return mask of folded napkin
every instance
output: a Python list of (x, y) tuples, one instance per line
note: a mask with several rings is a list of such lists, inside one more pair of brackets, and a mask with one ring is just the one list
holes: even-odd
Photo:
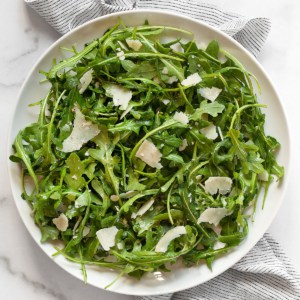
[(280, 246), (272, 237), (268, 232), (264, 236), (248, 254), (231, 268), (222, 274), (207, 282), (190, 289), (175, 293), (156, 296), (141, 297), (137, 297), (137, 300), (234, 300), (256, 300), (287, 299), (291, 300), (300, 299), (300, 277), (294, 269)]
[[(182, 0), (113, 0), (109, 1), (101, 0), (24, 0), (35, 10), (54, 28), (63, 35), (67, 32), (91, 19), (107, 14), (120, 11), (145, 8), (162, 9), (178, 12), (203, 21), (221, 30), (235, 39), (251, 52), (254, 56), (258, 55), (270, 31), (270, 20), (265, 18), (247, 18), (238, 14), (221, 10), (214, 5), (196, 1)], [(253, 249), (240, 261), (227, 271), (206, 283), (197, 286), (193, 288), (172, 294), (143, 297), (137, 297), (138, 300), (205, 300), (239, 300), (296, 299), (300, 299), (300, 277), (296, 272), (276, 241), (267, 232)]]
[(100, 16), (115, 12), (136, 9), (160, 9), (178, 12), (203, 21), (221, 30), (235, 39), (251, 52), (254, 56), (258, 55), (261, 49), (264, 44), (270, 30), (270, 20), (266, 18), (253, 18), (251, 19), (235, 13), (220, 10), (217, 6), (210, 4), (200, 2), (196, 0), (112, 0), (110, 1), (101, 0), (24, 0), (34, 9), (55, 29), (63, 35), (72, 29), (90, 20)]

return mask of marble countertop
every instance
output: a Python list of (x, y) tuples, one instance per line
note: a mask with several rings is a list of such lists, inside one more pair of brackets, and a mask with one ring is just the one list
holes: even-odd
[[(0, 19), (2, 31), (0, 38), (0, 142), (0, 165), (2, 166), (0, 174), (0, 254), (0, 299), (29, 299), (34, 300), (75, 299), (134, 299), (129, 296), (123, 296), (100, 290), (90, 286), (86, 286), (80, 281), (74, 278), (61, 269), (46, 256), (35, 243), (25, 228), (18, 214), (11, 195), (6, 167), (7, 161), (6, 143), (10, 122), (20, 86), (32, 66), (39, 57), (53, 42), (59, 38), (59, 34), (50, 27), (33, 11), (21, 1), (2, 0), (0, 6)], [(214, 0), (213, 2), (229, 10), (238, 12), (247, 16), (261, 16), (268, 17), (273, 21), (272, 30), (265, 46), (258, 59), (271, 77), (281, 96), (288, 115), (293, 145), (293, 160), (288, 189), (283, 206), (269, 229), (273, 236), (278, 240), (296, 268), (300, 273), (300, 241), (299, 237), (300, 219), (300, 204), (299, 193), (297, 189), (299, 177), (297, 172), (300, 168), (300, 156), (296, 154), (300, 149), (300, 119), (299, 115), (300, 109), (299, 93), (297, 89), (299, 85), (300, 37), (298, 30), (300, 26), (299, 12), (300, 8), (300, 1), (292, 0), (265, 1), (257, 0), (248, 1), (232, 0)]]

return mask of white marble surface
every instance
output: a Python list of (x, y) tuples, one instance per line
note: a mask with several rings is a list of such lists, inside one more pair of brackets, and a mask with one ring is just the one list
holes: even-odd
[[(0, 293), (0, 299), (29, 299), (33, 300), (75, 299), (134, 299), (129, 296), (123, 296), (107, 292), (85, 285), (62, 270), (43, 254), (24, 227), (18, 214), (11, 195), (7, 173), (7, 138), (10, 122), (20, 86), (31, 67), (38, 58), (59, 36), (55, 31), (46, 24), (37, 14), (27, 7), (22, 1), (1, 0), (0, 7), (0, 23), (2, 31), (0, 37), (0, 147), (0, 280), (1, 284)], [(300, 125), (300, 105), (298, 88), (299, 84), (300, 38), (299, 32), (300, 24), (299, 12), (300, 8), (300, 1), (294, 0), (263, 1), (259, 0), (246, 1), (236, 0), (213, 0), (219, 5), (248, 16), (265, 16), (271, 18), (273, 24), (270, 36), (259, 58), (258, 58), (275, 83), (284, 103), (291, 126), (293, 146), (293, 159), (291, 176), (284, 204), (269, 230), (280, 243), (296, 268), (300, 273), (300, 241), (299, 237), (300, 219), (300, 199), (298, 190), (299, 180), (300, 157), (297, 153), (300, 149), (300, 137), (299, 133)]]

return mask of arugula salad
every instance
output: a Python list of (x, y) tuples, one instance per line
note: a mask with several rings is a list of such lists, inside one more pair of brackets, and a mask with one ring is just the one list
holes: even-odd
[[(74, 47), (62, 49), (71, 52), (70, 58), (54, 63), (49, 72), (42, 71), (51, 87), (46, 97), (33, 105), (40, 105), (39, 120), (19, 131), (13, 145), (14, 153), (9, 159), (22, 165), (23, 198), (32, 206), (34, 220), (41, 231), (41, 242), (59, 240), (63, 244), (54, 255), (62, 255), (71, 261), (81, 264), (84, 278), (87, 279), (86, 264), (104, 267), (117, 270), (120, 276), (127, 274), (140, 278), (145, 272), (168, 271), (171, 265), (179, 260), (188, 267), (204, 263), (210, 268), (217, 257), (240, 244), (248, 234), (247, 222), (252, 218), (245, 212), (246, 208), (253, 207), (253, 219), (258, 197), (261, 191), (265, 200), (269, 186), (273, 180), (282, 178), (285, 169), (276, 162), (275, 154), (280, 145), (275, 138), (265, 134), (264, 128), (265, 116), (262, 111), (266, 106), (257, 102), (258, 81), (231, 54), (220, 48), (216, 40), (211, 41), (205, 49), (199, 48), (191, 33), (178, 28), (146, 25), (129, 28), (121, 23), (110, 29), (101, 37), (85, 45), (81, 52)], [(160, 37), (169, 33), (189, 36), (188, 42), (177, 39), (165, 41)], [(30, 178), (34, 187), (30, 192), (26, 185)]]

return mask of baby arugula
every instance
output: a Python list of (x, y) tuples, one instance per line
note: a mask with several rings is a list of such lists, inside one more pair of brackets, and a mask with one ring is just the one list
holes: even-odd
[[(73, 46), (71, 57), (53, 65), (49, 72), (43, 72), (51, 85), (48, 95), (38, 103), (41, 108), (38, 120), (20, 131), (13, 145), (15, 153), (10, 158), (22, 166), (23, 197), (32, 206), (35, 223), (41, 228), (42, 242), (59, 239), (66, 245), (56, 252), (81, 265), (85, 281), (87, 275), (84, 265), (95, 265), (120, 270), (120, 276), (127, 274), (140, 278), (146, 271), (165, 270), (180, 257), (185, 265), (191, 266), (205, 261), (210, 268), (215, 258), (241, 243), (248, 233), (246, 209), (251, 205), (255, 208), (260, 189), (265, 188), (265, 196), (274, 176), (281, 179), (285, 170), (276, 162), (275, 154), (280, 145), (275, 138), (266, 135), (264, 131), (265, 117), (260, 108), (266, 106), (258, 104), (252, 80), (257, 81), (233, 56), (219, 48), (218, 41), (211, 41), (205, 49), (200, 49), (194, 40), (183, 43), (180, 39), (164, 42), (160, 37), (169, 33), (191, 36), (189, 32), (177, 28), (145, 25), (131, 28), (118, 24), (98, 39), (88, 44), (79, 53)], [(63, 152), (65, 142), (74, 129), (75, 108), (83, 114), (85, 121), (82, 127), (97, 126), (98, 134), (71, 152)], [(212, 177), (225, 177), (232, 182), (232, 188), (227, 191), (210, 194), (205, 182)], [(209, 208), (224, 208), (227, 212), (216, 227), (212, 222), (199, 222), (199, 216)], [(107, 252), (98, 236), (99, 230), (116, 226), (114, 242)], [(145, 153), (139, 153), (146, 140), (154, 152), (159, 154), (159, 162), (155, 168), (142, 159)], [(156, 251), (157, 243), (172, 229), (178, 227), (183, 232), (170, 240), (165, 252)], [(62, 214), (67, 218), (67, 229), (62, 231), (55, 220)], [(29, 193), (26, 184), (28, 177), (33, 180), (33, 190)], [(121, 99), (126, 91), (127, 104)], [(216, 247), (216, 242), (223, 243), (221, 248)]]

